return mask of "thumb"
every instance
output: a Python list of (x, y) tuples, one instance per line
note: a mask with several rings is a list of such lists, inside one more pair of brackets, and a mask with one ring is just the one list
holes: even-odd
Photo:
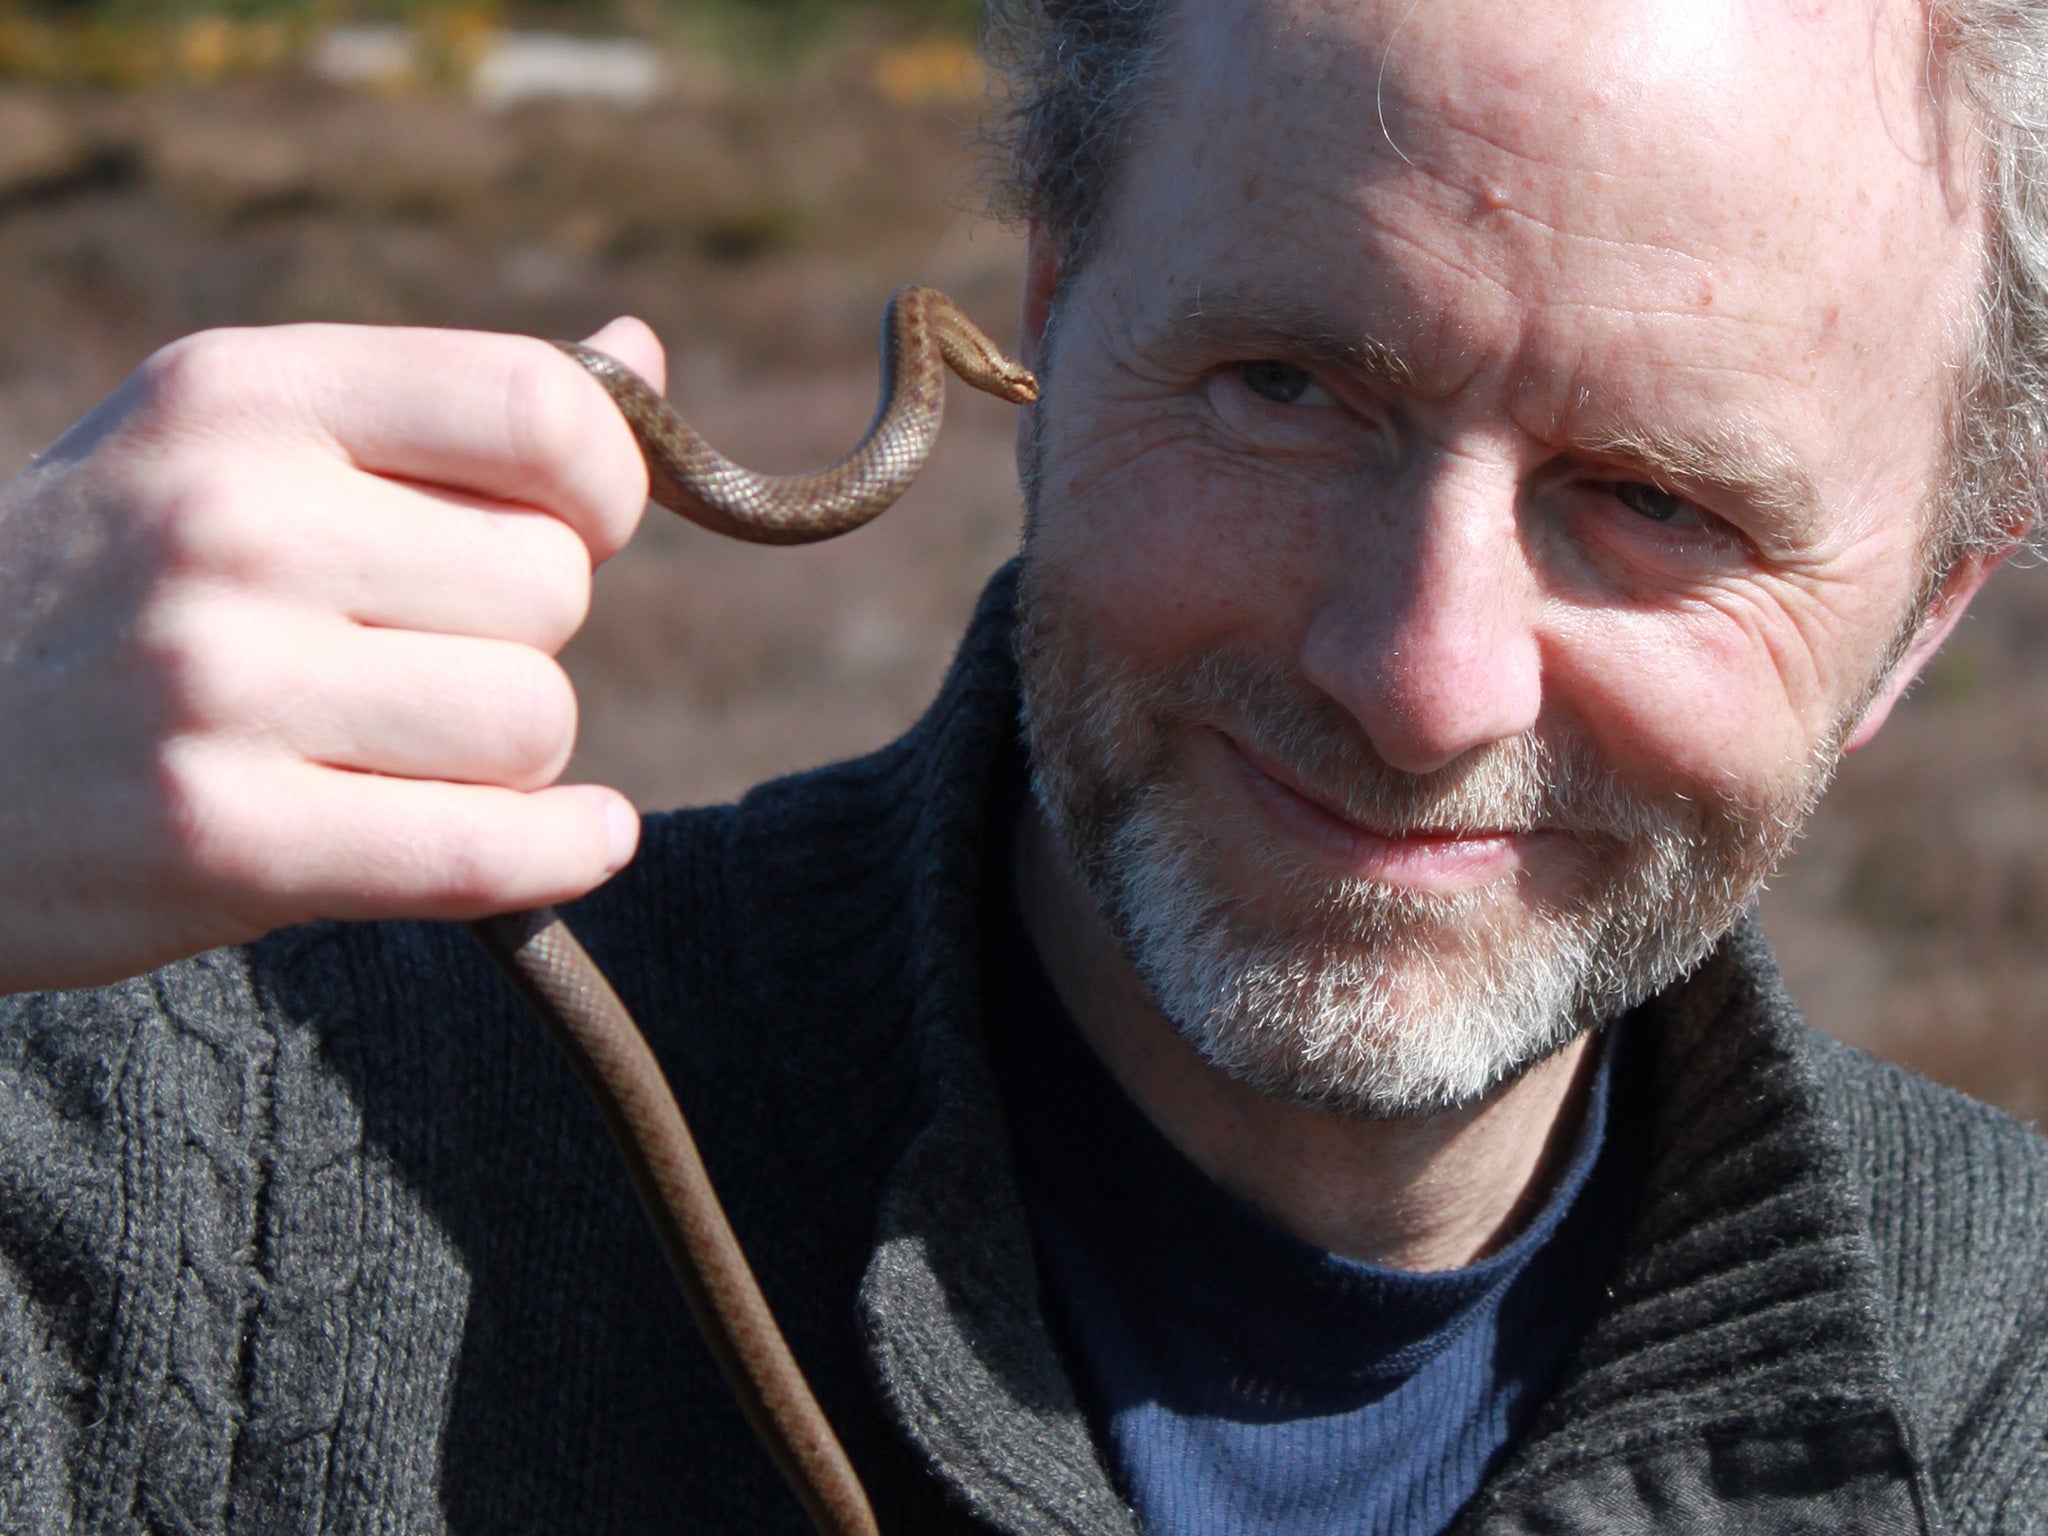
[(628, 316), (615, 319), (587, 338), (585, 344), (614, 358), (641, 376), (659, 393), (665, 393), (666, 381), (665, 353), (660, 340), (648, 325), (637, 318)]

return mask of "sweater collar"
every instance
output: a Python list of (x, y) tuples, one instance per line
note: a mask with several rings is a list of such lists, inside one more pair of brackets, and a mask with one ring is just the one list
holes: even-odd
[[(1751, 916), (1690, 977), (1639, 1009), (1629, 1027), (1646, 1038), (1652, 1131), (1642, 1204), (1610, 1294), (1527, 1436), (1457, 1524), (1460, 1536), (1497, 1531), (1877, 1529), (1934, 1532), (1926, 1473), (1897, 1405), (1896, 1366), (1879, 1310), (1875, 1257), (1849, 1171), (1845, 1134), (1825, 1108), (1814, 1048)], [(860, 1300), (870, 1367), (909, 1442), (963, 1503), (998, 1531), (1129, 1534), (1135, 1526), (1109, 1482), (1041, 1314), (1026, 1222), (1015, 1189), (995, 1083), (981, 1044), (980, 903), (1001, 806), (1021, 767), (1013, 638), (1015, 566), (991, 581), (938, 700), (885, 768), (891, 803), (916, 805), (913, 834), (894, 857), (915, 941), (916, 1037), (928, 1116), (889, 1180)]]

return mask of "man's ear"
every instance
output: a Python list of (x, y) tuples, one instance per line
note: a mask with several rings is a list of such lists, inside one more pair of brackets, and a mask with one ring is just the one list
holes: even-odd
[[(1043, 360), (1046, 333), (1061, 274), (1061, 264), (1055, 244), (1043, 225), (1034, 220), (1030, 225), (1019, 337), (1020, 360), (1029, 368), (1039, 372)], [(1022, 407), (1017, 416), (1016, 451), (1020, 477), (1031, 473), (1026, 461), (1030, 455), (1038, 404)]]
[(1034, 220), (1029, 227), (1027, 259), (1019, 340), (1021, 359), (1026, 366), (1036, 370), (1040, 365), (1047, 326), (1062, 272), (1061, 260), (1052, 237), (1042, 224)]
[(1985, 581), (2017, 546), (2017, 542), (1997, 552), (1969, 557), (1957, 565), (1934, 598), (1906, 652), (1845, 743), (1844, 752), (1853, 752), (1868, 744), (1888, 718), (1893, 707), (1948, 637)]

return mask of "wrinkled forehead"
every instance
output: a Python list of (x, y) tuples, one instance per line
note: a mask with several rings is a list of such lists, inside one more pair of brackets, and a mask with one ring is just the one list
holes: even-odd
[(1723, 258), (1752, 270), (1862, 270), (1873, 258), (1889, 265), (1976, 265), (1970, 133), (1933, 80), (1925, 16), (1912, 0), (1731, 0), (1526, 0), (1510, 8), (1491, 0), (1173, 0), (1140, 154), (1168, 174), (1125, 179), (1120, 205), (1171, 195), (1205, 179), (1235, 176), (1241, 203), (1267, 187), (1318, 186), (1334, 201), (1379, 179), (1474, 219), (1502, 209), (1567, 237), (1682, 249), (1710, 264)]

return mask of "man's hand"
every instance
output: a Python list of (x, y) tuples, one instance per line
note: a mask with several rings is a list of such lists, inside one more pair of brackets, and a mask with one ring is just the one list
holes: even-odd
[[(0, 991), (96, 983), (312, 918), (463, 917), (569, 899), (597, 885), (632, 856), (638, 818), (610, 789), (553, 785), (573, 749), (577, 701), (554, 656), (586, 616), (592, 567), (626, 543), (645, 505), (645, 467), (618, 411), (576, 363), (545, 343), (502, 335), (316, 327), (200, 334), (166, 348), (0, 492)], [(591, 340), (660, 385), (661, 348), (642, 324), (621, 320)]]

